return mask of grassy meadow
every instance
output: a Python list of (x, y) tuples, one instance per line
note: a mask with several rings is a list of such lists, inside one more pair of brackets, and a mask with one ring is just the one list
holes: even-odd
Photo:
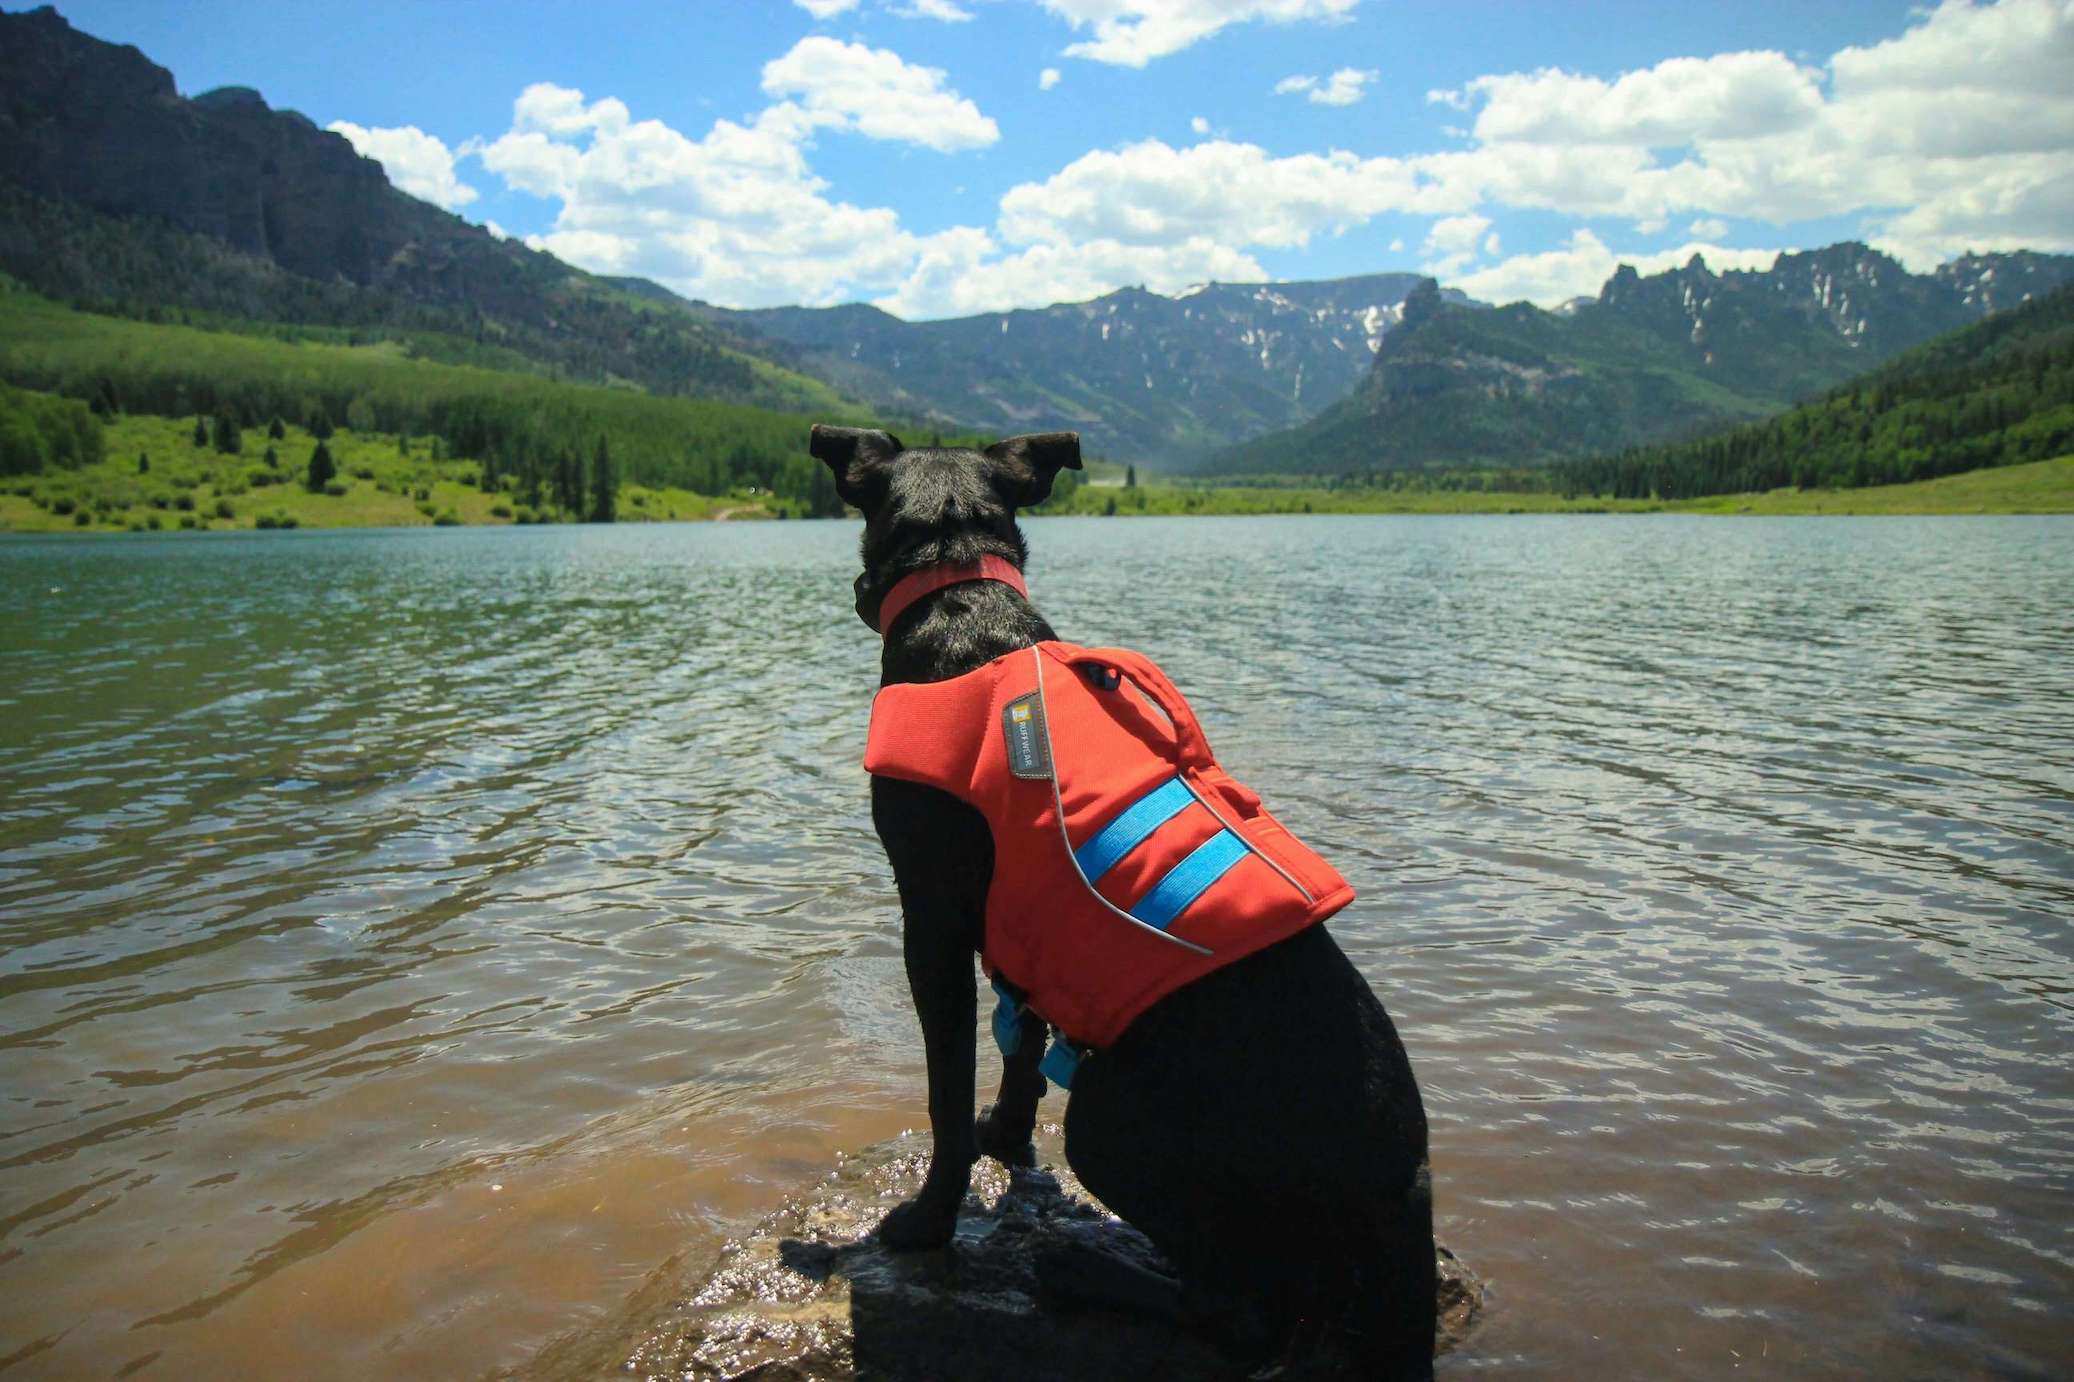
[(1780, 489), (1756, 495), (1725, 495), (1682, 501), (1663, 507), (1680, 512), (1774, 515), (2074, 514), (2074, 455), (2030, 463), (1986, 468), (1912, 483), (1844, 489)]
[(1982, 470), (1911, 483), (1855, 489), (1781, 489), (1759, 494), (1725, 495), (1686, 500), (1571, 498), (1555, 493), (1439, 489), (1215, 488), (1156, 482), (1132, 488), (1084, 484), (1062, 501), (1046, 506), (1045, 513), (1140, 515), (1317, 513), (1471, 514), (1478, 513), (1685, 513), (1781, 515), (2040, 513), (2074, 513), (2074, 455), (2051, 460)]
[[(305, 482), (317, 439), (300, 427), (287, 426), (282, 440), (269, 440), (265, 428), (244, 430), (238, 455), (194, 444), (195, 420), (129, 415), (106, 424), (104, 460), (74, 469), (53, 469), (0, 481), (0, 530), (48, 532), (198, 530), (268, 527), (387, 527), (551, 521), (571, 515), (525, 506), (511, 476), (500, 477), (495, 493), (479, 488), (480, 465), (472, 460), (438, 459), (431, 439), (337, 429), (326, 443), (337, 470), (328, 492), (310, 492)], [(618, 488), (617, 517), (619, 522), (774, 517), (790, 511), (786, 502), (761, 491), (707, 497), (681, 488), (624, 482)], [(265, 463), (271, 447), (277, 464)]]
[[(372, 527), (577, 521), (593, 500), (580, 466), (573, 475), (580, 502), (558, 506), (553, 467), (532, 451), (520, 466), (496, 465), (484, 483), (485, 463), (441, 435), (377, 428), (359, 396), (345, 411), (353, 425), (325, 429), (334, 473), (310, 484), (317, 435), (296, 421), (243, 427), (234, 440), (216, 435), (238, 412), (225, 405), (207, 420), (121, 411), (74, 377), (70, 398), (0, 386), (0, 531), (135, 531), (270, 527)], [(1113, 517), (1259, 514), (1685, 512), (1717, 514), (1921, 514), (2074, 512), (2074, 455), (2053, 460), (1983, 469), (1912, 483), (1859, 488), (1786, 489), (1680, 500), (1595, 498), (1524, 488), (1547, 477), (1511, 472), (1395, 477), (1388, 486), (1241, 486), (1159, 477), (1128, 485), (1136, 470), (1092, 456), (1082, 474), (1065, 473), (1042, 513)], [(628, 466), (617, 415), (586, 416), (613, 452), (619, 522), (801, 516), (840, 510), (823, 468), (806, 456), (800, 420), (743, 409), (757, 423), (757, 445), (732, 451), (724, 420), (706, 415), (707, 464)], [(198, 343), (262, 352), (244, 364), (278, 366), (332, 348), (192, 334)], [(699, 410), (702, 405), (598, 389), (610, 402)], [(436, 381), (445, 367), (395, 360), (400, 378)], [(143, 377), (119, 355), (102, 381), (124, 372), (134, 388)], [(635, 428), (632, 435), (655, 444), (666, 432)], [(77, 399), (81, 393), (97, 397), (104, 420)], [(59, 318), (76, 327), (80, 313)]]
[[(339, 429), (326, 442), (338, 470), (327, 491), (311, 492), (304, 483), (317, 438), (293, 425), (275, 442), (261, 429), (247, 429), (234, 456), (194, 442), (195, 420), (130, 415), (105, 425), (105, 458), (92, 465), (0, 480), (0, 531), (57, 532), (246, 529), (257, 527), (393, 527), (573, 520), (577, 515), (525, 505), (513, 476), (500, 476), (495, 491), (483, 491), (476, 460), (441, 458), (432, 439)], [(1566, 498), (1557, 494), (1428, 489), (1392, 490), (1214, 487), (1170, 483), (1081, 485), (1043, 509), (1046, 514), (1153, 516), (1331, 513), (1687, 513), (1776, 515), (2074, 513), (2074, 455), (2043, 462), (1983, 470), (1908, 484), (1855, 489), (1782, 490), (1679, 501)], [(769, 518), (796, 515), (797, 506), (778, 496), (745, 488), (714, 497), (674, 487), (622, 483), (618, 495), (618, 522)]]

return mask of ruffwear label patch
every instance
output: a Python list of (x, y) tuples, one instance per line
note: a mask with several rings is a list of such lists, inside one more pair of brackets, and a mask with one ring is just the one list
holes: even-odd
[(1048, 779), (1052, 772), (1048, 732), (1044, 716), (1042, 691), (1033, 691), (1007, 704), (1004, 710), (1004, 728), (1009, 765), (1013, 775), (1023, 778)]

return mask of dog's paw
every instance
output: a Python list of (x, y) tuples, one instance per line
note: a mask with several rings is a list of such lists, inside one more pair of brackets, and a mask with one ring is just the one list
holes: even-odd
[(1011, 1167), (1034, 1167), (1037, 1162), (1035, 1144), (1027, 1127), (1018, 1128), (1006, 1126), (998, 1116), (996, 1108), (990, 1105), (975, 1123), (977, 1143), (981, 1153)]
[(901, 1203), (888, 1213), (873, 1233), (890, 1250), (904, 1252), (940, 1248), (949, 1242), (955, 1230), (959, 1201), (953, 1198), (946, 1205), (934, 1198), (924, 1195)]

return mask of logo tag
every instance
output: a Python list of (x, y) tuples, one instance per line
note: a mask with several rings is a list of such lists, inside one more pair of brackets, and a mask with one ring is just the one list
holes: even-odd
[(1012, 774), (1021, 778), (1049, 779), (1052, 771), (1048, 732), (1044, 716), (1041, 691), (1033, 691), (1009, 703), (1004, 709), (1004, 726), (1009, 763)]

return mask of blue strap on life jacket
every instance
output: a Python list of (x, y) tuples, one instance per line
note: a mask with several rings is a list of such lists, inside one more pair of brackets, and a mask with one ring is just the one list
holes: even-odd
[(1039, 1065), (1040, 1072), (1060, 1089), (1070, 1092), (1075, 1075), (1084, 1057), (1083, 1051), (1054, 1029), (1049, 1046)]
[(1177, 864), (1149, 891), (1129, 908), (1131, 915), (1148, 925), (1165, 931), (1184, 910), (1249, 854), (1247, 846), (1233, 831), (1225, 829), (1210, 837)]
[(995, 977), (990, 981), (998, 999), (990, 1021), (994, 1040), (1004, 1058), (1013, 1057), (1021, 1046), (1021, 1014), (1024, 1006), (1007, 989), (999, 978)]
[(1116, 813), (1103, 828), (1074, 851), (1076, 864), (1089, 886), (1093, 886), (1116, 864), (1133, 851), (1168, 821), (1192, 804), (1196, 799), (1179, 776), (1165, 780), (1143, 794)]
[[(1013, 1057), (1022, 1046), (1022, 1016), (1028, 1011), (1026, 1004), (1019, 1000), (1001, 978), (995, 976), (989, 980), (998, 998), (990, 1022), (994, 1040), (1004, 1058)], [(1054, 1028), (1048, 1048), (1039, 1063), (1039, 1071), (1060, 1089), (1070, 1091), (1072, 1080), (1085, 1054)]]

